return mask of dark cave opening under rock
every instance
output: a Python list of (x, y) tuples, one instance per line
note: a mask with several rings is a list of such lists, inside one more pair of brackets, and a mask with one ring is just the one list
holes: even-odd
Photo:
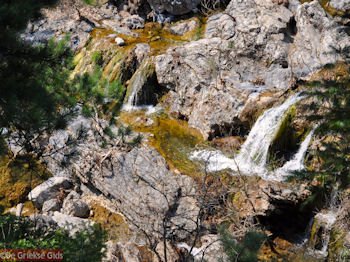
[(308, 226), (313, 215), (312, 208), (305, 209), (301, 209), (301, 204), (285, 203), (280, 203), (278, 207), (274, 211), (269, 214), (265, 216), (257, 216), (260, 222), (266, 229), (272, 233), (272, 238), (279, 237), (293, 243), (299, 243), (307, 232)]
[(159, 99), (167, 92), (167, 89), (163, 86), (159, 85), (157, 79), (155, 72), (151, 77), (149, 77), (140, 91), (139, 91), (137, 96), (134, 102), (134, 105), (138, 106), (147, 105), (155, 105), (157, 104)]

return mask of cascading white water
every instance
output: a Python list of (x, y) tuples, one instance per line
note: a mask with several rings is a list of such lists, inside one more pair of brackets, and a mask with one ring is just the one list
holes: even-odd
[(281, 105), (277, 107), (272, 108), (264, 112), (264, 113), (257, 121), (254, 125), (246, 141), (243, 145), (237, 158), (237, 163), (239, 164), (239, 168), (243, 170), (256, 171), (254, 172), (258, 174), (265, 170), (268, 153), (268, 149), (280, 126), (282, 122), (285, 113), (290, 107), (292, 105), (299, 101), (303, 98), (299, 93), (292, 96), (288, 99)]
[(298, 162), (298, 166), (293, 166), (293, 168), (303, 168), (303, 161), (307, 147), (312, 137), (313, 131), (311, 131), (292, 160), (286, 163), (286, 166), (283, 167), (278, 175), (274, 175), (272, 172), (268, 172), (266, 166), (269, 146), (279, 129), (285, 113), (291, 106), (305, 97), (297, 93), (289, 98), (281, 105), (270, 109), (264, 112), (262, 116), (257, 120), (242, 147), (239, 154), (233, 158), (228, 158), (219, 151), (198, 150), (192, 153), (191, 157), (192, 159), (203, 160), (207, 163), (207, 169), (210, 171), (217, 171), (226, 169), (230, 169), (234, 171), (239, 171), (246, 175), (256, 174), (269, 180), (282, 180), (284, 176), (282, 170), (285, 171), (290, 167)]
[(123, 106), (123, 110), (128, 111), (134, 110), (136, 108), (135, 103), (136, 100), (137, 102), (137, 90), (138, 89), (134, 88), (130, 91), (130, 95), (129, 93), (127, 104), (126, 102)]
[(297, 152), (293, 157), (292, 159), (285, 163), (282, 167), (277, 169), (274, 174), (274, 176), (278, 179), (276, 180), (281, 180), (290, 174), (294, 171), (298, 171), (304, 169), (304, 160), (306, 152), (310, 143), (316, 127), (314, 127), (309, 133), (303, 141), (300, 146)]
[[(302, 241), (299, 246), (300, 247), (308, 246), (306, 250), (308, 254), (323, 261), (324, 258), (328, 256), (328, 250), (330, 239), (331, 231), (333, 227), (337, 220), (338, 215), (340, 210), (336, 203), (338, 199), (338, 184), (333, 189), (333, 190), (327, 211), (323, 210), (312, 217), (307, 227), (305, 236), (303, 237)], [(321, 245), (316, 248), (315, 244), (316, 242), (316, 238), (320, 241)], [(314, 230), (312, 237), (312, 230)], [(321, 232), (321, 235), (318, 233)]]

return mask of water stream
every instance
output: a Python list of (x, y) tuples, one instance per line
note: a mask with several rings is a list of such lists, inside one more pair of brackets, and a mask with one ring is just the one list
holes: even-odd
[(285, 112), (294, 104), (306, 97), (298, 93), (288, 98), (283, 104), (265, 111), (262, 116), (260, 116), (252, 128), (245, 143), (242, 146), (239, 153), (231, 158), (227, 157), (220, 150), (212, 150), (200, 149), (192, 153), (191, 158), (204, 161), (206, 162), (208, 171), (218, 171), (226, 169), (230, 169), (236, 172), (238, 171), (243, 174), (248, 175), (256, 174), (266, 179), (281, 181), (292, 171), (303, 169), (304, 167), (303, 161), (309, 144), (315, 129), (312, 130), (301, 144), (299, 149), (292, 159), (289, 161), (282, 167), (275, 171), (268, 171), (267, 166), (268, 149), (275, 136), (279, 129), (284, 117)]
[(313, 136), (316, 126), (312, 128), (312, 129), (303, 141), (300, 146), (297, 152), (293, 157), (292, 159), (287, 162), (280, 168), (276, 170), (274, 175), (279, 179), (277, 180), (282, 180), (287, 176), (294, 171), (296, 171), (304, 169), (304, 161), (307, 150)]

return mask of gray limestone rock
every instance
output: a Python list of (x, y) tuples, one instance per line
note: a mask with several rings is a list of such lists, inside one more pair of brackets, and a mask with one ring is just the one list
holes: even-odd
[(67, 33), (70, 37), (68, 44), (74, 51), (82, 48), (90, 37), (90, 33), (94, 27), (106, 27), (108, 28), (111, 23), (115, 26), (121, 26), (120, 19), (115, 6), (114, 6), (109, 3), (106, 3), (100, 6), (83, 5), (79, 0), (74, 0), (70, 1), (64, 0), (59, 2), (59, 4), (56, 8), (43, 10), (43, 18), (40, 20), (33, 23), (29, 23), (25, 32), (21, 35), (23, 39), (33, 44), (47, 43), (48, 40), (52, 38), (59, 40), (64, 38)]
[(55, 198), (60, 195), (60, 188), (67, 189), (71, 188), (72, 187), (72, 183), (71, 182), (68, 178), (64, 177), (56, 177), (58, 176), (50, 178), (48, 180), (33, 189), (28, 195), (28, 199), (32, 201), (35, 206), (40, 208), (43, 204), (47, 200)]
[(137, 29), (144, 28), (145, 22), (145, 20), (139, 16), (137, 15), (132, 15), (127, 17), (122, 20), (122, 24), (126, 26), (130, 29)]
[[(168, 233), (180, 239), (187, 238), (196, 227), (195, 220), (198, 213), (198, 207), (196, 201), (196, 187), (190, 177), (180, 175), (175, 176), (170, 172), (164, 159), (157, 151), (145, 145), (128, 150), (123, 150), (117, 146), (120, 142), (119, 138), (106, 138), (107, 145), (104, 149), (100, 146), (101, 142), (92, 122), (82, 117), (78, 117), (71, 122), (65, 131), (75, 135), (73, 125), (77, 129), (83, 123), (90, 123), (90, 127), (87, 131), (85, 137), (75, 144), (73, 149), (80, 153), (70, 160), (64, 168), (60, 167), (56, 158), (59, 160), (61, 154), (53, 155), (49, 158), (45, 159), (50, 170), (54, 170), (59, 173), (64, 169), (66, 173), (75, 174), (81, 182), (89, 185), (110, 198), (126, 219), (131, 225), (157, 237), (161, 235), (163, 218), (167, 217), (169, 225)], [(61, 211), (65, 212), (65, 207), (79, 200), (75, 200), (76, 193), (70, 193), (74, 199), (67, 197)], [(65, 137), (63, 132), (56, 132), (49, 140), (54, 141), (61, 141), (60, 137)], [(117, 134), (117, 128), (112, 126), (111, 130)], [(107, 123), (101, 122), (102, 127)], [(69, 151), (69, 145), (65, 150)], [(130, 139), (135, 135), (131, 134)], [(126, 137), (127, 142), (130, 137)]]
[(52, 214), (48, 215), (38, 214), (34, 214), (30, 216), (30, 219), (33, 220), (37, 227), (42, 228), (48, 227), (52, 229), (52, 225), (67, 230), (72, 237), (76, 232), (85, 230), (90, 228), (94, 223), (93, 221), (86, 219), (84, 219), (63, 214), (59, 212), (56, 211)]
[(94, 224), (94, 222), (90, 220), (71, 216), (55, 211), (52, 216), (49, 217), (60, 227), (68, 231), (70, 235), (74, 235), (76, 232), (80, 231), (85, 230), (90, 227)]
[(170, 0), (147, 0), (153, 10), (158, 13), (162, 13), (167, 12), (173, 15), (182, 15), (188, 13), (192, 11), (196, 11), (196, 8), (200, 1), (198, 0), (176, 0), (178, 1)]
[(184, 35), (189, 32), (195, 29), (199, 21), (196, 19), (190, 19), (192, 20), (182, 21), (178, 22), (171, 26), (170, 26), (169, 30), (172, 34), (179, 35)]
[(76, 217), (87, 218), (89, 215), (90, 211), (90, 207), (85, 202), (81, 200), (80, 195), (74, 191), (71, 191), (64, 200), (61, 211), (63, 214), (70, 215)]
[(136, 45), (134, 49), (135, 54), (137, 58), (138, 63), (141, 64), (144, 60), (144, 59), (148, 57), (151, 51), (151, 48), (149, 44), (145, 43), (136, 44)]
[(43, 204), (42, 210), (43, 212), (58, 211), (61, 209), (61, 205), (58, 201), (57, 199), (52, 199), (45, 201)]
[(343, 27), (339, 26), (336, 22), (331, 19), (317, 1), (314, 1), (310, 3), (305, 3), (298, 8), (295, 16), (297, 31), (297, 33), (289, 50), (289, 64), (293, 69), (293, 73), (299, 78), (306, 79), (313, 73), (328, 64), (333, 64), (339, 61), (349, 61), (350, 57), (350, 36), (346, 34)]
[[(350, 55), (350, 37), (345, 33), (344, 28), (340, 26), (329, 17), (317, 1), (302, 4), (292, 1), (291, 10), (283, 5), (275, 5), (272, 1), (258, 0), (232, 0), (224, 12), (215, 15), (209, 18), (206, 29), (206, 39), (201, 39), (181, 46), (169, 48), (166, 53), (155, 57), (155, 63), (158, 82), (169, 90), (168, 102), (170, 113), (187, 120), (191, 126), (200, 130), (206, 140), (221, 136), (240, 135), (241, 131), (248, 128), (255, 120), (254, 116), (257, 112), (248, 104), (259, 103), (262, 110), (272, 106), (278, 96), (295, 84), (298, 79), (308, 79), (315, 72), (320, 69), (328, 63), (336, 63), (340, 61), (349, 61)], [(267, 93), (274, 97), (270, 102), (261, 103), (261, 97), (265, 97)]]
[(350, 0), (331, 0), (329, 3), (331, 7), (337, 10), (345, 13), (349, 13), (350, 11)]
[(234, 36), (235, 32), (235, 23), (234, 19), (230, 16), (221, 12), (210, 17), (209, 18), (206, 25), (205, 36), (207, 38), (219, 37), (222, 39), (228, 40)]

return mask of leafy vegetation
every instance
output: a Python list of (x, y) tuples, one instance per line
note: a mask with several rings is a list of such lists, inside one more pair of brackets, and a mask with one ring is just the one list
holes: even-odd
[(227, 255), (227, 261), (234, 262), (238, 261), (239, 262), (247, 262), (258, 261), (257, 255), (259, 250), (266, 239), (265, 233), (261, 232), (252, 231), (247, 233), (240, 241), (237, 241), (235, 237), (228, 232), (226, 227), (223, 226), (219, 228), (219, 232), (225, 254)]
[(350, 95), (350, 78), (338, 81), (333, 81), (315, 82), (312, 84), (313, 88), (308, 92), (310, 96), (315, 98), (311, 104), (307, 105), (306, 109), (312, 111), (308, 118), (312, 122), (320, 123), (315, 133), (321, 138), (321, 143), (318, 150), (314, 154), (314, 158), (319, 163), (319, 167), (314, 169), (297, 173), (296, 177), (300, 178), (318, 181), (318, 185), (331, 188), (334, 184), (339, 184), (343, 189), (350, 185)]
[(105, 256), (103, 249), (105, 247), (104, 243), (106, 240), (106, 232), (101, 229), (100, 225), (96, 224), (76, 233), (72, 236), (66, 231), (59, 229), (52, 225), (53, 226), (42, 228), (38, 227), (30, 219), (18, 217), (8, 214), (0, 215), (0, 227), (2, 234), (0, 234), (0, 248), (13, 249), (63, 249), (63, 261), (92, 261), (90, 262), (100, 261)]
[(107, 113), (114, 117), (118, 113), (123, 101), (125, 90), (120, 81), (116, 80), (111, 83), (102, 77), (102, 71), (100, 65), (103, 60), (100, 51), (93, 55), (93, 59), (96, 64), (96, 70), (91, 74), (86, 73), (75, 77), (72, 81), (68, 79), (73, 65), (73, 54), (66, 44), (68, 37), (58, 43), (52, 40), (46, 45), (33, 46), (20, 38), (19, 32), (24, 30), (29, 20), (34, 21), (40, 17), (40, 9), (54, 5), (57, 1), (49, 0), (30, 3), (25, 0), (17, 0), (13, 1), (5, 0), (0, 7), (0, 29), (2, 33), (0, 37), (0, 91), (1, 95), (0, 104), (0, 152), (6, 153), (6, 146), (3, 139), (12, 136), (19, 146), (23, 147), (27, 153), (37, 152), (32, 143), (35, 139), (56, 129), (63, 128), (72, 115), (73, 109), (78, 102), (83, 103), (83, 112), (88, 116)]
[(27, 24), (30, 19), (34, 20), (40, 18), (40, 9), (44, 7), (48, 7), (55, 4), (56, 0), (37, 1), (15, 0), (5, 0), (1, 2), (0, 11), (0, 28), (1, 32), (0, 39), (0, 91), (1, 95), (0, 104), (0, 132), (2, 136), (5, 134), (16, 134), (18, 142), (22, 144), (27, 151), (32, 151), (33, 149), (30, 142), (36, 135), (51, 131), (64, 126), (69, 110), (61, 111), (59, 106), (64, 105), (69, 108), (70, 100), (64, 89), (65, 80), (67, 79), (72, 56), (70, 49), (67, 48), (64, 41), (57, 43), (51, 41), (46, 45), (33, 46), (21, 40), (19, 33), (24, 30)]
[(83, 105), (83, 113), (87, 116), (96, 116), (102, 117), (102, 114), (109, 114), (112, 118), (119, 113), (122, 105), (125, 93), (125, 89), (121, 83), (119, 79), (112, 82), (110, 82), (102, 77), (102, 72), (101, 67), (97, 66), (92, 74), (86, 73), (79, 75), (74, 78), (70, 84), (70, 93), (78, 98)]

